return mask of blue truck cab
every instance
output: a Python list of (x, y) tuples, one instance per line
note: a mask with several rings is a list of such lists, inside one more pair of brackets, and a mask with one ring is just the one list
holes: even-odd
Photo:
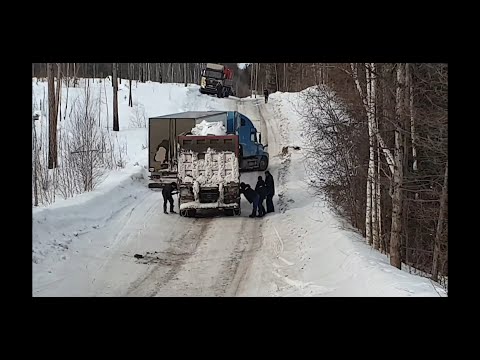
[(255, 170), (264, 171), (268, 168), (269, 160), (269, 155), (265, 148), (266, 146), (262, 145), (260, 135), (250, 119), (237, 111), (229, 111), (227, 114), (227, 134), (235, 134), (239, 136), (240, 150), (240, 157), (239, 161), (241, 170)]

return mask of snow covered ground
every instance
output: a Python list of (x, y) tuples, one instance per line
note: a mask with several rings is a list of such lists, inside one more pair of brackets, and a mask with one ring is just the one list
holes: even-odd
[[(301, 120), (293, 109), (300, 99), (297, 93), (274, 93), (265, 106), (261, 97), (254, 99), (222, 99), (200, 94), (196, 85), (146, 83), (133, 84), (134, 109), (128, 107), (128, 88), (123, 80), (119, 91), (120, 137), (127, 145), (127, 164), (124, 169), (112, 172), (94, 191), (33, 210), (32, 267), (32, 296), (437, 296), (447, 296), (442, 288), (429, 280), (391, 267), (386, 256), (365, 245), (363, 238), (350, 229), (328, 209), (322, 201), (313, 197), (305, 182), (305, 171), (302, 152)], [(250, 206), (242, 197), (242, 217), (208, 217), (193, 219), (163, 214), (161, 193), (147, 188), (145, 167), (147, 163), (146, 129), (133, 127), (129, 120), (143, 114), (147, 117), (194, 110), (237, 110), (249, 117), (261, 132), (271, 157), (269, 169), (276, 180), (275, 213), (260, 219), (248, 219)], [(107, 82), (91, 84), (92, 92), (99, 95), (105, 88), (102, 111), (106, 127), (107, 104), (111, 118), (112, 98), (111, 84)], [(42, 98), (46, 84), (32, 81), (33, 91), (37, 100)], [(242, 181), (255, 185), (257, 177), (264, 173), (248, 172), (242, 174)], [(82, 89), (69, 88), (69, 101), (75, 97)], [(289, 152), (282, 155), (282, 149), (287, 146)], [(135, 253), (144, 256), (137, 260)]]
[[(305, 165), (302, 152), (304, 144), (302, 134), (301, 119), (296, 110), (300, 103), (301, 99), (298, 93), (275, 93), (270, 96), (268, 105), (261, 107), (262, 115), (267, 124), (269, 140), (275, 139), (275, 154), (279, 153), (282, 147), (288, 146), (288, 154), (278, 155), (271, 160), (270, 169), (276, 181), (276, 213), (265, 218), (263, 233), (265, 252), (269, 252), (270, 256), (256, 258), (249, 272), (245, 287), (241, 295), (252, 296), (431, 296), (447, 296), (439, 284), (434, 284), (428, 279), (413, 275), (390, 266), (388, 257), (382, 254), (365, 244), (365, 239), (348, 226), (344, 221), (333, 214), (322, 200), (314, 198), (312, 191), (307, 187)], [(269, 265), (271, 272), (261, 271)]]

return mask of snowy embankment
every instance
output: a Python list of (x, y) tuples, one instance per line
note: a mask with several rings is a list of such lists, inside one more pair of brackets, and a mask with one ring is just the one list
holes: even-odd
[[(308, 184), (306, 169), (308, 165), (305, 161), (303, 150), (307, 145), (303, 137), (302, 119), (297, 110), (302, 104), (302, 93), (273, 93), (262, 114), (267, 122), (269, 140), (276, 138), (277, 154), (272, 154), (270, 169), (276, 181), (276, 213), (266, 217), (263, 233), (265, 248), (270, 250), (262, 257), (257, 258), (250, 272), (251, 285), (243, 294), (249, 296), (433, 296), (446, 296), (446, 293), (440, 285), (427, 279), (390, 266), (388, 257), (367, 245), (364, 237), (359, 234), (334, 213), (324, 201), (315, 196)], [(258, 276), (270, 261), (272, 266), (270, 276), (264, 275)]]

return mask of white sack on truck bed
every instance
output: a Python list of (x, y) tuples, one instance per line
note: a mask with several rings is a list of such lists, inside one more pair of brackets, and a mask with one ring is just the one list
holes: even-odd
[(200, 123), (196, 125), (191, 131), (192, 135), (199, 136), (209, 136), (207, 135), (223, 136), (227, 135), (226, 130), (223, 124), (223, 122), (209, 122), (204, 120)]

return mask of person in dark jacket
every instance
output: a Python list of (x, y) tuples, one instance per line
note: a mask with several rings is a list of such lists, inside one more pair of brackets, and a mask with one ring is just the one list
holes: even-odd
[(266, 200), (266, 204), (267, 210), (266, 208), (267, 213), (274, 212), (273, 197), (275, 194), (274, 180), (273, 177), (269, 171), (267, 171), (269, 170), (265, 171), (265, 184), (267, 191)]
[(264, 90), (265, 104), (266, 104), (268, 103), (268, 99), (269, 95), (268, 89), (265, 88)]
[(223, 96), (222, 97), (223, 88), (222, 84), (219, 80), (219, 82), (217, 82), (216, 88), (217, 92), (217, 96), (218, 98), (222, 98)]
[(177, 184), (174, 182), (171, 183), (166, 185), (162, 190), (162, 194), (164, 202), (163, 205), (164, 213), (168, 215), (167, 208), (167, 201), (170, 202), (170, 213), (176, 213), (174, 210), (174, 204), (173, 195), (178, 193), (177, 188)]
[(255, 189), (259, 196), (259, 204), (258, 208), (259, 212), (259, 216), (263, 217), (266, 213), (265, 207), (263, 205), (263, 201), (265, 200), (267, 193), (267, 189), (265, 185), (265, 183), (261, 176), (259, 176), (258, 179)]
[(259, 202), (259, 198), (260, 198), (256, 191), (253, 190), (249, 184), (246, 184), (242, 182), (240, 185), (240, 194), (243, 194), (248, 202), (252, 204), (253, 202), (252, 214), (248, 216), (251, 218), (255, 218), (257, 214), (257, 210)]

